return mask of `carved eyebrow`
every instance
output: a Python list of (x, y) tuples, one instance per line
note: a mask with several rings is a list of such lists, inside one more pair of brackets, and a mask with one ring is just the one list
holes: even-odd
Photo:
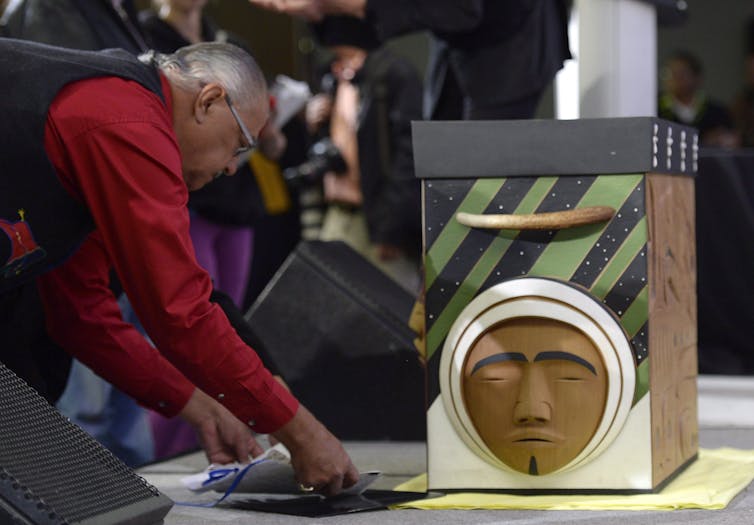
[(544, 351), (546, 352), (541, 352), (534, 358), (534, 362), (549, 360), (564, 360), (573, 362), (586, 368), (596, 376), (597, 374), (594, 366), (583, 358), (569, 352), (557, 351)]
[(523, 353), (513, 352), (506, 352), (504, 353), (497, 353), (480, 360), (474, 366), (470, 375), (472, 375), (479, 369), (483, 367), (494, 363), (508, 361), (512, 361), (527, 362), (527, 358)]

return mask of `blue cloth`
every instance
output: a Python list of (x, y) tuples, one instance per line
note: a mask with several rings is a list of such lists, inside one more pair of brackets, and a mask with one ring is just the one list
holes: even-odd
[(80, 362), (74, 361), (66, 389), (57, 404), (57, 409), (74, 423), (78, 425), (129, 466), (134, 467), (150, 462), (154, 460), (154, 442), (146, 411), (132, 399), (101, 378)]
[[(59, 411), (73, 422), (78, 425), (129, 466), (135, 467), (155, 460), (155, 444), (147, 411), (128, 396), (98, 376), (90, 369), (78, 361), (74, 360), (66, 388), (56, 405)], [(118, 301), (125, 320), (133, 324), (143, 333), (143, 328), (134, 313), (126, 297), (123, 293)]]

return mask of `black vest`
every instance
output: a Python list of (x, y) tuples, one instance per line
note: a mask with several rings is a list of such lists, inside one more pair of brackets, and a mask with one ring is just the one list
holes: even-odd
[[(0, 168), (0, 294), (41, 274), (60, 263), (72, 254), (88, 233), (95, 228), (87, 209), (70, 196), (59, 181), (44, 148), (44, 132), (49, 106), (60, 90), (69, 83), (94, 77), (115, 76), (135, 81), (162, 97), (160, 80), (156, 69), (141, 63), (133, 56), (122, 50), (95, 52), (71, 50), (23, 41), (0, 38)], [(97, 176), (113, 176), (106, 172)]]

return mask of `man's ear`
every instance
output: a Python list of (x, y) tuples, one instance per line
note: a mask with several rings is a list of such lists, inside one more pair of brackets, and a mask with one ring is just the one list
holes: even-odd
[(216, 83), (209, 83), (201, 88), (194, 101), (194, 114), (197, 122), (201, 123), (206, 119), (213, 105), (219, 102), (223, 102), (226, 93), (223, 87)]

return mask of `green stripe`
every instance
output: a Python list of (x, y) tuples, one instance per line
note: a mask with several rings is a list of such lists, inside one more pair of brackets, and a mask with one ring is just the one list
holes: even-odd
[(537, 179), (527, 194), (522, 200), (514, 212), (514, 214), (527, 214), (534, 213), (540, 204), (557, 181), (559, 177), (537, 177)]
[(636, 225), (610, 260), (601, 274), (595, 281), (590, 290), (594, 296), (600, 299), (604, 299), (628, 266), (645, 245), (647, 240), (647, 236), (646, 217), (643, 217)]
[(636, 378), (635, 391), (632, 406), (636, 404), (641, 398), (649, 392), (649, 358), (645, 358), (636, 368)]
[(627, 332), (632, 338), (647, 321), (648, 317), (648, 286), (645, 286), (628, 308), (622, 315), (617, 312), (621, 319), (621, 323)]
[[(573, 274), (599, 238), (608, 223), (604, 223), (560, 230), (553, 238), (530, 270), (528, 275), (535, 275), (569, 279)], [(628, 198), (642, 179), (644, 175), (629, 175), (625, 176), (604, 176), (598, 177), (580, 201), (577, 208), (601, 205), (619, 209)]]
[[(431, 356), (439, 347), (453, 323), (463, 309), (476, 294), (481, 286), (514, 240), (507, 231), (504, 236), (498, 235), (478, 260), (459, 288), (442, 311), (427, 334), (427, 359)], [(539, 177), (516, 209), (514, 213), (521, 214), (532, 213), (539, 205), (546, 196), (556, 181), (557, 177)]]
[(476, 294), (479, 288), (485, 281), (490, 272), (499, 260), (500, 254), (505, 252), (513, 241), (513, 239), (501, 237), (496, 237), (468, 274), (465, 280), (440, 314), (428, 332), (427, 337), (428, 358), (436, 351), (449, 331), (450, 327), (464, 308)]
[[(435, 280), (437, 276), (453, 255), (469, 231), (467, 227), (460, 224), (453, 217), (445, 226), (438, 236), (427, 254), (425, 276), (425, 287), (429, 288)], [(504, 184), (505, 179), (488, 179), (482, 178), (476, 181), (466, 196), (459, 205), (458, 209), (470, 213), (482, 213), (486, 208)], [(429, 221), (432, 217), (425, 217)]]
[[(648, 286), (645, 286), (632, 303), (621, 318), (621, 323), (629, 336), (629, 340), (634, 338), (639, 330), (643, 327), (647, 320), (648, 316)], [(651, 349), (650, 356), (644, 359), (640, 365), (636, 368), (636, 383), (633, 404), (636, 404), (649, 390), (649, 357), (651, 357)]]

